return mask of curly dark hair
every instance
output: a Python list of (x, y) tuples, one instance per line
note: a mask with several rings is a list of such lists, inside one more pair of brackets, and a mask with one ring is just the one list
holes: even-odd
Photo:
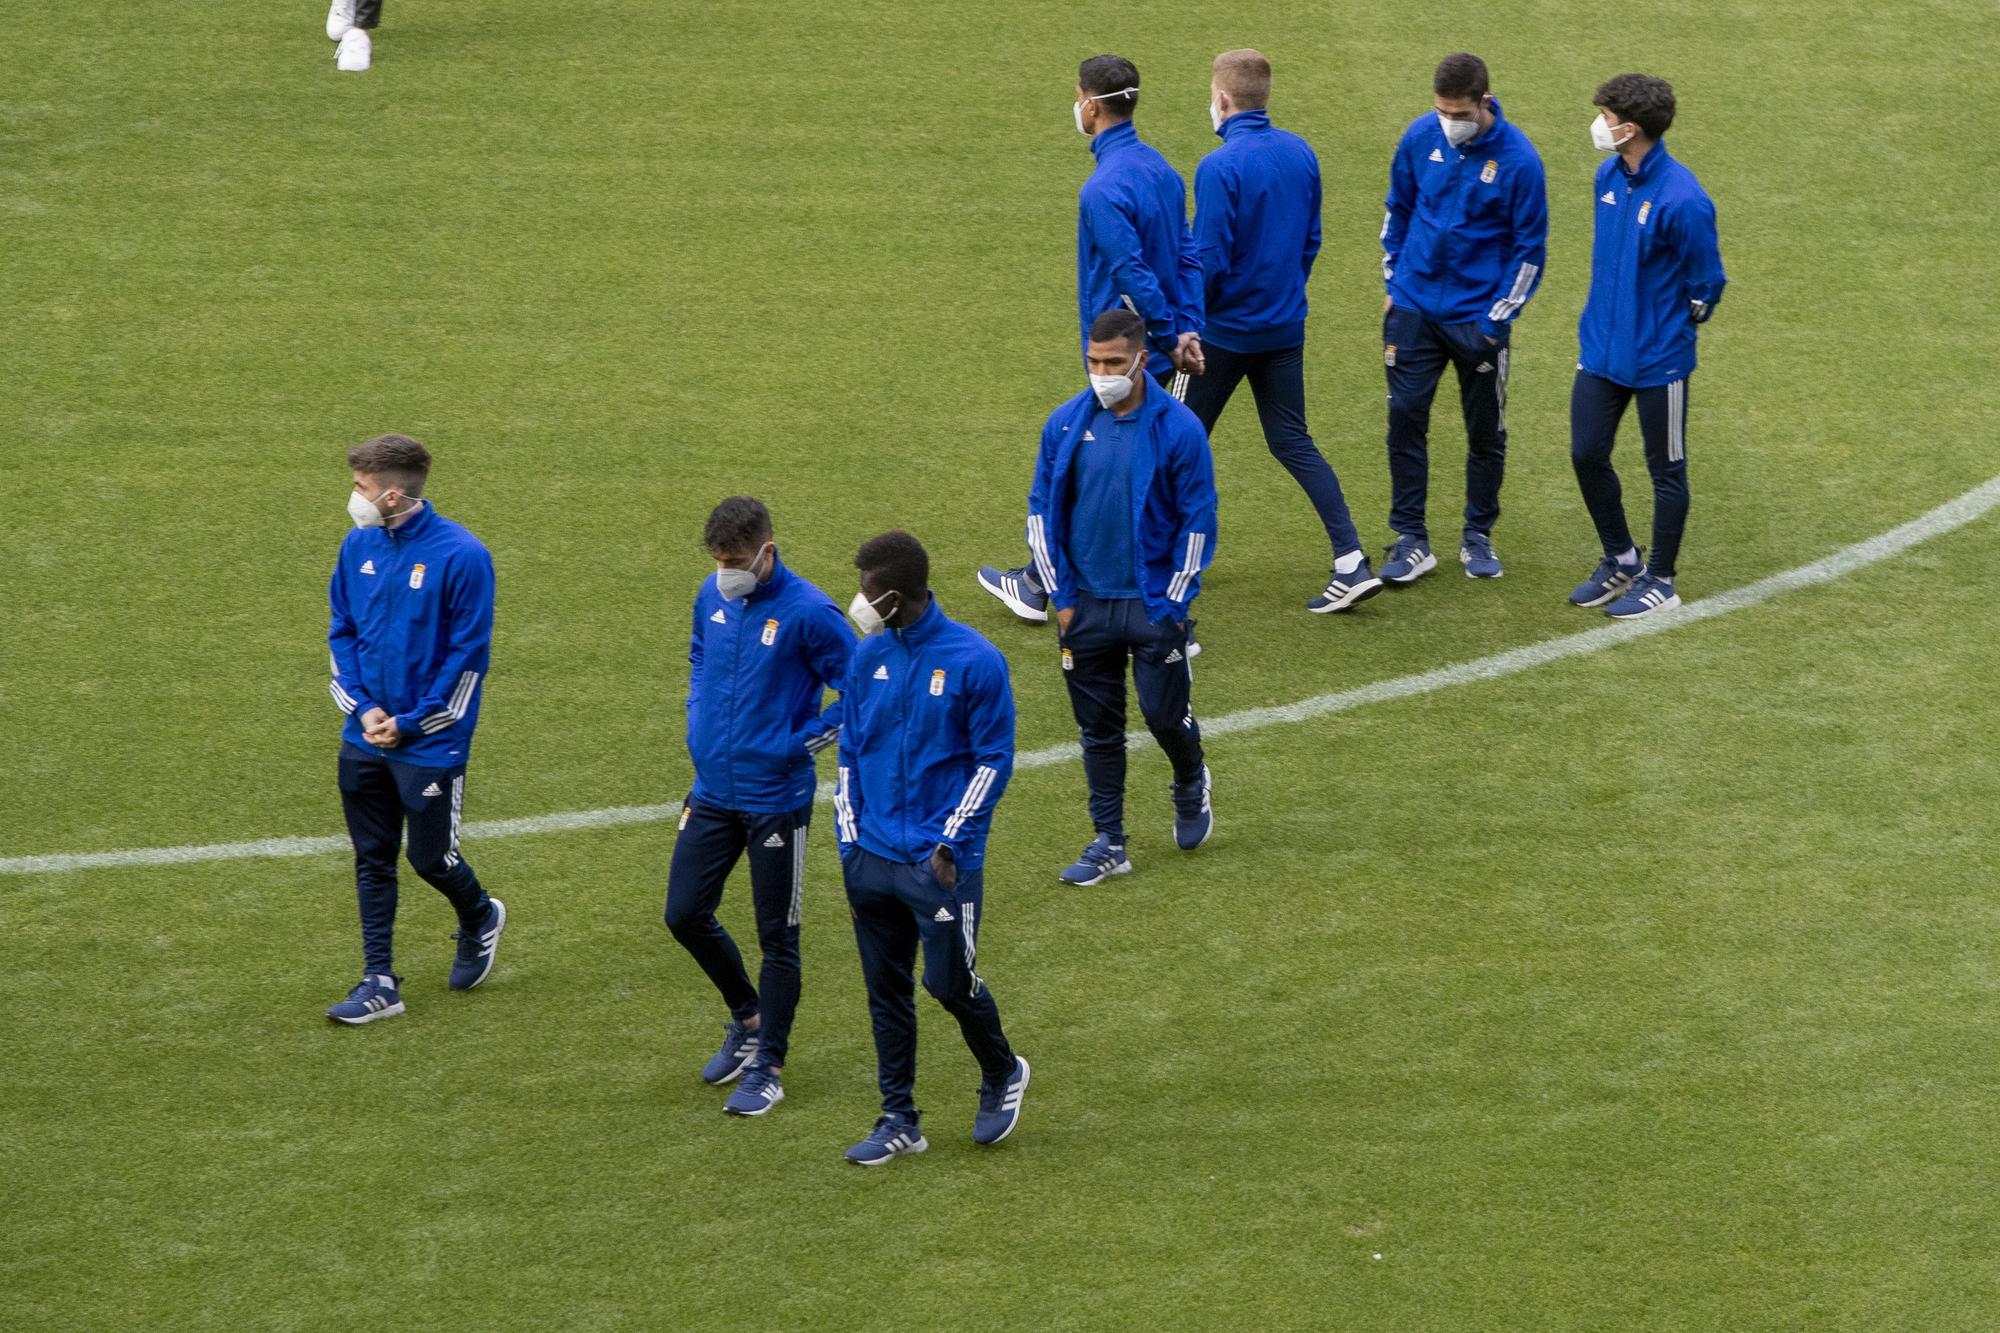
[(870, 539), (859, 548), (854, 561), (855, 567), (863, 573), (875, 573), (884, 587), (897, 591), (905, 604), (923, 596), (928, 590), (929, 561), (927, 553), (919, 541), (907, 531), (893, 530)]
[(1635, 123), (1649, 139), (1657, 140), (1667, 132), (1674, 120), (1676, 103), (1672, 86), (1665, 80), (1644, 74), (1630, 73), (1617, 76), (1598, 86), (1592, 104), (1612, 111), (1620, 120)]
[(735, 555), (761, 546), (772, 537), (772, 519), (765, 504), (754, 497), (734, 496), (721, 501), (710, 514), (704, 530), (704, 544), (709, 551)]

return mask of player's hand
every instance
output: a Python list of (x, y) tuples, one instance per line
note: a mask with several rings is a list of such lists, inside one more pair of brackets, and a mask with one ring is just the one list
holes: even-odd
[(1498, 339), (1488, 336), (1481, 335), (1488, 346), (1498, 346)]
[(1385, 294), (1383, 310), (1385, 317), (1393, 308), (1393, 297), (1389, 295)]
[(1191, 331), (1180, 334), (1171, 359), (1177, 369), (1196, 375), (1205, 373), (1205, 355), (1198, 334)]
[(1075, 614), (1075, 607), (1057, 609), (1055, 615), (1059, 634), (1059, 638), (1067, 635)]
[(391, 716), (383, 709), (379, 707), (371, 707), (362, 714), (359, 720), (365, 735), (381, 728), (384, 723), (391, 720)]
[(394, 717), (384, 714), (382, 722), (376, 727), (365, 731), (366, 740), (379, 748), (394, 748), (400, 743), (401, 734)]
[(958, 877), (954, 855), (946, 845), (940, 843), (935, 847), (930, 859), (930, 869), (933, 876), (947, 892), (955, 892)]

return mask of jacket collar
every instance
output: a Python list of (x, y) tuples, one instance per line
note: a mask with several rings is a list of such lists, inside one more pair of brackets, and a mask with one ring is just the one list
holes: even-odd
[(908, 647), (917, 647), (936, 637), (948, 622), (941, 609), (938, 599), (933, 591), (928, 607), (915, 624), (891, 631)]
[(1271, 124), (1267, 109), (1260, 109), (1234, 113), (1224, 121), (1215, 133), (1226, 142), (1235, 136), (1269, 129)]
[(425, 499), (421, 508), (412, 516), (397, 527), (384, 529), (390, 537), (400, 540), (422, 536), (436, 521), (436, 511), (431, 501)]
[(1616, 159), (1618, 168), (1631, 188), (1637, 188), (1647, 183), (1661, 172), (1664, 163), (1671, 160), (1663, 140), (1657, 140), (1642, 159), (1639, 168), (1635, 171), (1627, 168), (1622, 157)]
[(1494, 97), (1491, 103), (1494, 118), (1492, 123), (1486, 130), (1469, 141), (1465, 146), (1469, 149), (1477, 145), (1485, 144), (1503, 132), (1503, 128), (1506, 124), (1501, 104), (1498, 98)]
[(1090, 150), (1101, 164), (1106, 155), (1126, 146), (1137, 144), (1139, 140), (1134, 122), (1129, 118), (1100, 132), (1090, 140)]
[(783, 565), (780, 554), (774, 545), (772, 570), (768, 578), (760, 582), (744, 599), (746, 605), (766, 600), (775, 596), (783, 590), (791, 578), (789, 570)]

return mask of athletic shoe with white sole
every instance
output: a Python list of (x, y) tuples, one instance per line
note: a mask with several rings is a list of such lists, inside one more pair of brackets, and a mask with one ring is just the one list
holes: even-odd
[(506, 922), (506, 908), (498, 898), (490, 898), (487, 919), (479, 930), (468, 932), (462, 928), (452, 936), (457, 942), (456, 954), (449, 976), (449, 989), (464, 991), (477, 987), (489, 974), (497, 957), (497, 945)]
[(1358, 568), (1352, 573), (1342, 574), (1336, 569), (1331, 573), (1327, 584), (1322, 592), (1307, 603), (1307, 609), (1317, 615), (1345, 611), (1380, 592), (1383, 586), (1383, 580), (1375, 575), (1369, 562), (1364, 555)]
[(1076, 862), (1060, 872), (1059, 879), (1066, 884), (1083, 887), (1093, 886), (1112, 876), (1129, 873), (1133, 867), (1127, 858), (1124, 843), (1113, 843), (1107, 834), (1099, 834), (1082, 852)]
[(1463, 536), (1459, 557), (1468, 577), (1476, 579), (1497, 579), (1503, 577), (1503, 566), (1492, 545), (1490, 538), (1484, 534), (1468, 533)]
[(342, 72), (365, 72), (370, 68), (372, 56), (371, 41), (366, 30), (356, 27), (347, 30), (340, 38), (336, 53), (336, 69)]
[(1628, 564), (1607, 556), (1597, 566), (1590, 576), (1573, 590), (1569, 597), (1571, 604), (1583, 608), (1597, 607), (1612, 601), (1629, 588), (1642, 569), (1643, 551), (1639, 551), (1639, 560)]
[(351, 991), (346, 999), (331, 1006), (325, 1013), (329, 1019), (346, 1025), (357, 1026), (401, 1014), (406, 1010), (399, 993), (399, 978), (386, 974), (372, 974), (364, 977)]
[(715, 1055), (711, 1057), (702, 1070), (701, 1078), (710, 1085), (721, 1086), (734, 1081), (751, 1063), (761, 1046), (759, 1034), (732, 1020), (725, 1024), (725, 1038)]
[(980, 566), (977, 576), (980, 587), (1004, 603), (1018, 618), (1031, 623), (1046, 623), (1049, 617), (1047, 592), (1039, 586), (1030, 567), (1002, 570), (992, 566)]
[(975, 1117), (973, 1139), (976, 1144), (987, 1145), (998, 1143), (1012, 1133), (1019, 1121), (1022, 1100), (1030, 1078), (1030, 1063), (1017, 1055), (1016, 1068), (1011, 1076), (999, 1082), (982, 1081), (979, 1091), (979, 1109)]
[(880, 1166), (899, 1156), (924, 1152), (929, 1145), (920, 1133), (917, 1119), (883, 1115), (864, 1139), (846, 1151), (845, 1158), (848, 1162), (863, 1166)]
[(1205, 764), (1198, 781), (1184, 786), (1175, 783), (1171, 789), (1175, 812), (1175, 837), (1177, 846), (1184, 851), (1192, 851), (1203, 845), (1212, 833), (1214, 822), (1210, 800), (1211, 778), (1209, 770)]
[(1436, 558), (1424, 538), (1399, 535), (1395, 543), (1387, 548), (1381, 577), (1391, 583), (1407, 585), (1436, 568)]
[(785, 1096), (778, 1073), (767, 1066), (753, 1063), (744, 1073), (737, 1087), (725, 1102), (723, 1109), (727, 1114), (744, 1117), (752, 1117), (764, 1115)]
[(332, 0), (326, 23), (326, 32), (329, 40), (338, 41), (354, 26), (357, 5), (355, 0)]
[(1657, 612), (1672, 610), (1680, 606), (1681, 602), (1671, 581), (1660, 579), (1647, 570), (1639, 574), (1631, 583), (1628, 589), (1605, 609), (1606, 616), (1619, 619), (1634, 619)]

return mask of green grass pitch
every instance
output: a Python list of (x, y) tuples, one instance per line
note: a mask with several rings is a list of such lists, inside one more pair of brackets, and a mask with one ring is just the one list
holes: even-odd
[[(1160, 756), (1133, 762), (1134, 876), (1089, 892), (1053, 880), (1087, 832), (1075, 765), (1020, 773), (1000, 806), (981, 965), (1036, 1076), (1020, 1132), (994, 1152), (969, 1144), (975, 1067), (927, 1000), (919, 1091), (933, 1150), (875, 1173), (838, 1160), (874, 1117), (873, 1053), (825, 814), (808, 866), (804, 1000), (781, 1109), (731, 1122), (696, 1076), (721, 1007), (659, 922), (671, 824), (481, 840), (466, 851), (513, 914), (499, 969), (476, 995), (447, 994), (449, 912), (411, 877), (399, 929), (408, 1016), (354, 1032), (319, 1017), (356, 975), (351, 876), (341, 855), (0, 877), (0, 1322), (11, 1328), (1978, 1330), (2000, 1325), (1993, 1113), (2000, 1003), (1993, 517), (1854, 575), (1731, 615), (1520, 674), (1213, 741), (1219, 833), (1196, 857), (1172, 852)], [(1680, 5), (1129, 7), (391, 0), (368, 75), (335, 75), (317, 3), (158, 2), (10, 14), (0, 109), (0, 857), (336, 833), (335, 713), (324, 692), (324, 582), (343, 527), (345, 445), (396, 428), (438, 453), (433, 496), (495, 551), (500, 623), (467, 812), (480, 820), (676, 800), (690, 777), (681, 735), (687, 597), (706, 569), (699, 524), (717, 497), (747, 489), (771, 503), (788, 561), (845, 601), (857, 540), (905, 524), (930, 543), (943, 602), (1009, 652), (1027, 750), (1073, 736), (1052, 645), (974, 590), (973, 566), (1015, 556), (1035, 427), (1080, 382), (1073, 311), (1074, 194), (1091, 161), (1068, 119), (1075, 62), (1116, 49), (1145, 72), (1141, 129), (1187, 175), (1205, 150), (1208, 58), (1253, 43), (1275, 60), (1274, 114), (1323, 155), (1326, 234), (1307, 345), (1312, 420), (1372, 545), (1386, 540), (1377, 232), (1389, 150), (1446, 51), (1476, 50), (1548, 163), (1553, 225), (1547, 281), (1517, 332), (1501, 584), (1441, 574), (1340, 618), (1302, 613), (1326, 565), (1314, 518), (1238, 403), (1216, 431), (1223, 536), (1201, 615), (1196, 707), (1211, 716), (1393, 678), (1594, 626), (1562, 596), (1595, 557), (1567, 458), (1567, 397), (1588, 254), (1591, 89), (1628, 68), (1670, 77), (1682, 105), (1670, 142), (1717, 199), (1730, 292), (1704, 334), (1689, 435), (1694, 502), (1680, 591), (1698, 601), (1867, 539), (1987, 480), (1996, 466), (2000, 153), (1979, 116), (1996, 34), (1992, 5), (1700, 0)], [(1434, 509), (1462, 496), (1448, 390), (1437, 411)], [(1639, 521), (1650, 513), (1632, 423), (1618, 456)], [(740, 879), (724, 919), (749, 938)]]

